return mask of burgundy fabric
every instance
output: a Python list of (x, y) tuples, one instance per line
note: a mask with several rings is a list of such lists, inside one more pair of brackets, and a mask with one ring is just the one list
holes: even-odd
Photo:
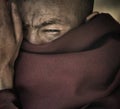
[[(110, 15), (100, 14), (90, 21), (84, 24), (60, 38), (52, 42), (45, 45), (33, 45), (26, 41), (23, 42), (22, 48), (16, 67), (16, 87), (18, 91), (23, 108), (24, 109), (75, 109), (80, 108), (106, 96), (110, 96), (115, 91), (115, 89), (119, 87), (120, 81), (120, 40), (120, 36), (116, 35), (120, 32), (120, 26)], [(117, 107), (120, 104), (116, 104), (113, 108)], [(108, 108), (112, 109), (112, 107)], [(113, 101), (114, 103), (114, 98)]]
[[(50, 43), (43, 45), (33, 45), (28, 42), (24, 40), (21, 49), (20, 54), (16, 62), (15, 71), (15, 88), (17, 91), (22, 108), (19, 109), (120, 109), (120, 102), (119, 104), (120, 98), (120, 26), (109, 14), (104, 14), (98, 15), (90, 21), (83, 24), (79, 27), (69, 32), (60, 38)], [(8, 109), (16, 109), (13, 106), (12, 108), (7, 104)], [(5, 101), (10, 102), (9, 99)], [(1, 109), (7, 109), (7, 108), (0, 108)], [(13, 100), (11, 98), (11, 103)]]

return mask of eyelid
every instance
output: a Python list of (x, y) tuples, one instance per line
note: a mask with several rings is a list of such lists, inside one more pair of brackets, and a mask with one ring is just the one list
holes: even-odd
[(42, 32), (60, 32), (60, 30), (56, 29), (46, 29), (42, 30)]
[(62, 32), (62, 26), (60, 25), (48, 25), (50, 26), (43, 27), (41, 30), (42, 32), (49, 33), (58, 33)]

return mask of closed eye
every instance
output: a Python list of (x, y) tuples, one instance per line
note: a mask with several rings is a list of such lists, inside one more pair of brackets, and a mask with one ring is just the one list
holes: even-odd
[(61, 31), (60, 30), (54, 29), (45, 29), (41, 31), (46, 32), (52, 32), (55, 33), (53, 32), (57, 33)]

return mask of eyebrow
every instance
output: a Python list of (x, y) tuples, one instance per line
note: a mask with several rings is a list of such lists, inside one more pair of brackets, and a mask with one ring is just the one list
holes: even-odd
[(59, 19), (51, 19), (47, 21), (45, 21), (42, 23), (37, 25), (33, 25), (33, 27), (37, 28), (41, 28), (47, 26), (55, 24), (62, 24), (61, 20)]

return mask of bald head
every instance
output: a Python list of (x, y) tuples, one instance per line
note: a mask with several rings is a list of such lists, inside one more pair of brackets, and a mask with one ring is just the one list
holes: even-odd
[(64, 34), (70, 30), (76, 27), (91, 13), (92, 13), (93, 8), (93, 4), (94, 0), (55, 0), (17, 0), (20, 11), (24, 25), (26, 31), (27, 30), (26, 38), (32, 43), (35, 44), (42, 44), (56, 39)]

